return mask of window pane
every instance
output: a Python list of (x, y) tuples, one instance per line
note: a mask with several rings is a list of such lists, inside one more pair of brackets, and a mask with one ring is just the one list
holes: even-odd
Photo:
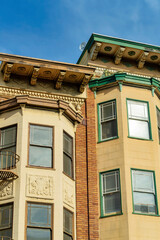
[(30, 144), (45, 146), (49, 146), (52, 147), (52, 128), (50, 127), (45, 127), (41, 126), (31, 125), (30, 128)]
[(12, 205), (4, 205), (6, 206), (1, 206), (0, 209), (0, 227), (1, 229), (5, 227), (10, 227), (12, 223)]
[(72, 177), (73, 173), (72, 175), (72, 159), (64, 153), (63, 155), (64, 163), (63, 162), (64, 168), (64, 172), (71, 177)]
[[(9, 240), (8, 237), (10, 237), (11, 239), (12, 235), (12, 230), (10, 227), (9, 229), (1, 230), (0, 231), (0, 237), (4, 236), (3, 237), (3, 240)], [(7, 238), (4, 237), (5, 235), (6, 237)], [(1, 237), (0, 239), (1, 240)]]
[(149, 132), (149, 123), (144, 121), (134, 120), (129, 119), (129, 136), (134, 137), (142, 138), (147, 139), (151, 138), (150, 137)]
[(135, 211), (145, 213), (150, 213), (154, 214), (156, 213), (156, 209), (155, 198), (153, 194), (144, 193), (134, 192), (134, 207)]
[(102, 130), (102, 140), (105, 139), (107, 139), (112, 137), (116, 137), (117, 135), (117, 124), (116, 120), (112, 120), (112, 121), (105, 122), (101, 124)]
[[(0, 168), (3, 169), (10, 168), (11, 166), (11, 168), (15, 166), (16, 164), (15, 154), (12, 152), (14, 151), (10, 152), (12, 151), (7, 151), (6, 149), (3, 151), (4, 150), (0, 151)], [(11, 148), (13, 150), (16, 148), (13, 148), (15, 147)]]
[(49, 227), (51, 227), (51, 206), (47, 205), (33, 204), (28, 204), (28, 225), (31, 226)]
[(27, 228), (27, 240), (51, 240), (51, 230), (49, 229), (41, 229), (31, 228)]
[(5, 148), (16, 144), (16, 126), (12, 127), (11, 127), (4, 129), (1, 130), (1, 148)]
[(133, 171), (134, 178), (133, 185), (134, 190), (139, 191), (149, 192), (154, 193), (154, 189), (153, 174), (152, 172), (137, 171)]
[(101, 105), (101, 120), (103, 123), (103, 121), (115, 119), (116, 115), (115, 110), (115, 102), (113, 101), (114, 102), (105, 103)]
[(115, 171), (113, 172), (104, 174), (103, 177), (103, 192), (105, 195), (105, 193), (119, 190), (119, 173)]
[(129, 118), (133, 118), (145, 120), (148, 120), (148, 112), (147, 103), (136, 101), (134, 101), (128, 100), (128, 112)]
[(72, 138), (66, 134), (64, 132), (63, 137), (63, 150), (71, 156), (72, 156)]
[(67, 210), (65, 208), (64, 211), (64, 231), (69, 234), (72, 235), (72, 228), (73, 228), (72, 224), (73, 218), (73, 214)]
[(158, 126), (160, 129), (160, 112), (157, 108), (157, 118)]
[(52, 167), (52, 150), (51, 148), (39, 147), (34, 146), (30, 146), (29, 155), (29, 163), (30, 165), (46, 167)]
[(117, 193), (108, 194), (104, 195), (104, 211), (105, 213), (120, 212), (121, 210), (120, 192), (115, 192)]
[(70, 236), (64, 233), (64, 237), (63, 240), (72, 240), (73, 239), (72, 236)]

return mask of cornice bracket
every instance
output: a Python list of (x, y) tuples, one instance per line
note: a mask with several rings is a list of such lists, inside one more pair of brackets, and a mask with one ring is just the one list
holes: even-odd
[(91, 77), (91, 76), (86, 74), (83, 79), (79, 89), (80, 94), (81, 93), (83, 93), (86, 85), (87, 85)]
[(138, 68), (141, 69), (143, 68), (147, 57), (149, 53), (150, 52), (143, 52), (140, 56), (138, 60)]
[(55, 89), (59, 90), (60, 88), (61, 90), (62, 83), (65, 77), (66, 73), (66, 71), (60, 71), (60, 73), (57, 80), (55, 84)]
[(5, 82), (9, 82), (10, 81), (10, 77), (13, 66), (13, 64), (8, 64), (8, 62), (5, 66), (4, 71), (4, 80)]
[(30, 83), (33, 87), (34, 86), (36, 85), (39, 72), (40, 68), (34, 67), (31, 79)]
[(120, 92), (122, 92), (123, 81), (118, 81), (119, 87)]
[(124, 47), (119, 47), (119, 48), (115, 54), (115, 60), (114, 61), (116, 65), (120, 64), (122, 58), (124, 53), (125, 49)]
[(97, 56), (99, 51), (102, 44), (103, 43), (96, 42), (93, 46), (91, 50), (90, 59), (93, 61), (97, 59)]

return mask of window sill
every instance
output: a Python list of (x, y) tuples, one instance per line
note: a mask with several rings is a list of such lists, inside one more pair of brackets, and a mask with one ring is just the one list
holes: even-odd
[(123, 215), (123, 212), (116, 212), (118, 213), (113, 213), (106, 215), (100, 216), (100, 218), (112, 217), (113, 216)]
[(140, 140), (151, 141), (153, 141), (153, 139), (149, 139), (141, 138), (136, 137), (128, 136), (128, 138)]
[(55, 170), (55, 168), (51, 167), (35, 166), (33, 165), (26, 165), (27, 168), (42, 169), (47, 170)]
[(143, 215), (148, 216), (159, 217), (160, 215), (158, 214), (150, 214), (144, 213), (132, 212), (132, 214), (138, 215), (142, 215), (145, 216)]
[(62, 173), (69, 178), (74, 181), (75, 181), (75, 179), (67, 174), (63, 171)]
[(112, 140), (120, 138), (117, 136), (115, 137), (114, 137), (102, 140), (100, 140), (96, 143), (100, 143)]

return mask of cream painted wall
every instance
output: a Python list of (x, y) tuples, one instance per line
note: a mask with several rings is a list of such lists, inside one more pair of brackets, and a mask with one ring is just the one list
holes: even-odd
[[(100, 218), (99, 222), (100, 224), (100, 239), (103, 240), (145, 240), (158, 240), (160, 235), (160, 218), (156, 216), (139, 215), (133, 214), (132, 199), (131, 176), (131, 168), (143, 169), (155, 171), (157, 192), (158, 209), (160, 206), (159, 200), (160, 196), (160, 152), (157, 124), (156, 106), (160, 107), (160, 102), (156, 94), (152, 96), (152, 91), (145, 89), (126, 86), (122, 86), (122, 92), (119, 91), (119, 87), (115, 87), (98, 91), (97, 90), (96, 104), (114, 99), (116, 99), (117, 107), (118, 129), (118, 134), (119, 138), (105, 142), (97, 143), (97, 155), (98, 173), (104, 171), (120, 168), (121, 189), (122, 203), (122, 209), (123, 215)], [(127, 111), (126, 98), (136, 99), (149, 102), (149, 108), (150, 112), (152, 136), (153, 140), (145, 140), (133, 139), (128, 137), (128, 130)], [(98, 140), (98, 126), (97, 128), (97, 142)], [(97, 114), (97, 108), (96, 110), (96, 116)], [(100, 211), (100, 205), (99, 207), (99, 213)], [(100, 204), (100, 197), (99, 202)]]
[[(22, 107), (22, 109), (4, 113), (0, 115), (0, 126), (3, 127), (17, 124), (17, 154), (20, 155), (20, 160), (17, 164), (17, 167), (14, 171), (18, 174), (19, 178), (14, 181), (14, 193), (6, 198), (4, 199), (0, 199), (0, 204), (11, 202), (14, 202), (13, 227), (13, 239), (18, 240), (27, 239), (25, 238), (26, 232), (26, 202), (36, 202), (53, 204), (54, 208), (53, 225), (53, 239), (63, 239), (63, 206), (74, 213), (74, 220), (76, 219), (75, 200), (75, 181), (63, 174), (63, 129), (71, 136), (75, 139), (75, 126), (71, 122), (58, 112), (27, 108)], [(27, 166), (28, 156), (29, 132), (29, 123), (45, 125), (54, 126), (54, 169), (48, 169), (32, 167)], [(41, 183), (46, 185), (46, 190), (48, 194), (46, 195), (41, 187)], [(37, 184), (35, 192), (34, 193), (32, 185), (36, 180), (39, 184)]]

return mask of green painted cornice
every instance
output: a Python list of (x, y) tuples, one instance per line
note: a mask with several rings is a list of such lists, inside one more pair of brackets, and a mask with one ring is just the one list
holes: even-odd
[(154, 78), (150, 78), (139, 76), (137, 76), (125, 73), (115, 73), (113, 75), (98, 79), (90, 80), (89, 84), (89, 88), (93, 89), (93, 90), (97, 89), (95, 90), (101, 89), (106, 87), (108, 88), (118, 84), (129, 85), (135, 85), (140, 86), (146, 88), (146, 87), (153, 88), (153, 87), (159, 91), (160, 93), (160, 81)]
[(111, 37), (103, 35), (93, 33), (87, 43), (85, 48), (82, 53), (77, 62), (77, 64), (79, 64), (82, 58), (86, 51), (88, 51), (89, 52), (94, 42), (108, 43), (121, 46), (122, 47), (126, 47), (133, 48), (149, 52), (159, 52), (160, 54), (160, 47), (158, 46), (142, 43), (137, 42), (133, 41), (131, 41), (123, 39)]

